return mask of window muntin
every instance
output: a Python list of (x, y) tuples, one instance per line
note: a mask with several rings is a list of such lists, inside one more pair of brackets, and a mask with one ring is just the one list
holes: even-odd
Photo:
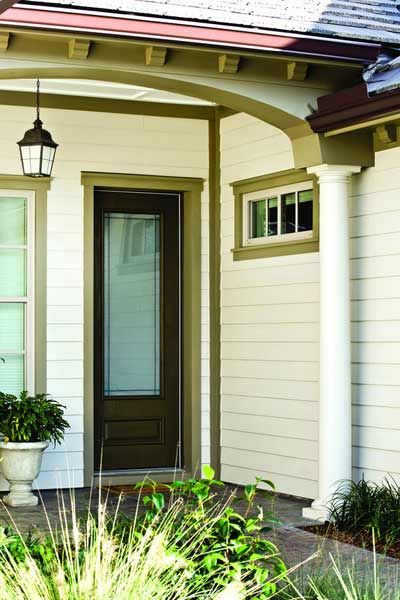
[(0, 190), (0, 355), (6, 362), (0, 362), (0, 391), (17, 394), (24, 389), (34, 392), (34, 359), (33, 355), (34, 333), (34, 308), (33, 304), (34, 290), (34, 192), (17, 190)]
[(297, 184), (245, 194), (243, 196), (243, 237), (244, 245), (262, 244), (290, 240), (311, 238), (313, 234), (313, 181), (308, 181)]

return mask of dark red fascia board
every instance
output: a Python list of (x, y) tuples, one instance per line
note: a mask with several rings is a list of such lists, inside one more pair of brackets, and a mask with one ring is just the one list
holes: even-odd
[(367, 91), (367, 85), (364, 83), (357, 86), (318, 98), (318, 110), (307, 118), (314, 132), (321, 133), (370, 120), (380, 116), (392, 114), (396, 112), (400, 112), (400, 90), (394, 90), (370, 97)]
[(372, 43), (316, 37), (306, 35), (253, 31), (214, 25), (192, 24), (151, 19), (104, 16), (82, 13), (21, 8), (11, 8), (0, 16), (0, 26), (14, 26), (83, 33), (88, 34), (92, 33), (161, 41), (178, 41), (196, 44), (220, 46), (230, 48), (254, 49), (285, 54), (318, 57), (360, 63), (376, 62), (381, 45), (377, 43)]

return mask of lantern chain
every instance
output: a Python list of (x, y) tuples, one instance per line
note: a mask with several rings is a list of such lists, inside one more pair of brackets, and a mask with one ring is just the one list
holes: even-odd
[(41, 80), (37, 79), (37, 86), (36, 101), (37, 115), (37, 119), (40, 120), (40, 81)]

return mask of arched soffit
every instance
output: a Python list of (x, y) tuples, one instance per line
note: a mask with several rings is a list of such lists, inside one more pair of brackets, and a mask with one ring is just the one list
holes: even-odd
[(310, 127), (304, 118), (308, 110), (307, 105), (310, 100), (309, 92), (303, 88), (288, 89), (278, 85), (195, 75), (157, 74), (139, 71), (131, 71), (80, 66), (65, 67), (60, 65), (56, 67), (35, 65), (34, 67), (16, 66), (12, 68), (0, 68), (0, 79), (60, 78), (87, 79), (142, 86), (199, 98), (227, 107), (239, 112), (244, 112), (280, 129), (292, 140), (311, 133)]

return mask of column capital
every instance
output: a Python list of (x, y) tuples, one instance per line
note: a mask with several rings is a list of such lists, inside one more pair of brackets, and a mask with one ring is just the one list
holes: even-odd
[(328, 181), (331, 182), (335, 181), (338, 182), (347, 182), (353, 174), (361, 173), (361, 166), (350, 165), (321, 164), (307, 168), (307, 173), (316, 175), (320, 182)]

